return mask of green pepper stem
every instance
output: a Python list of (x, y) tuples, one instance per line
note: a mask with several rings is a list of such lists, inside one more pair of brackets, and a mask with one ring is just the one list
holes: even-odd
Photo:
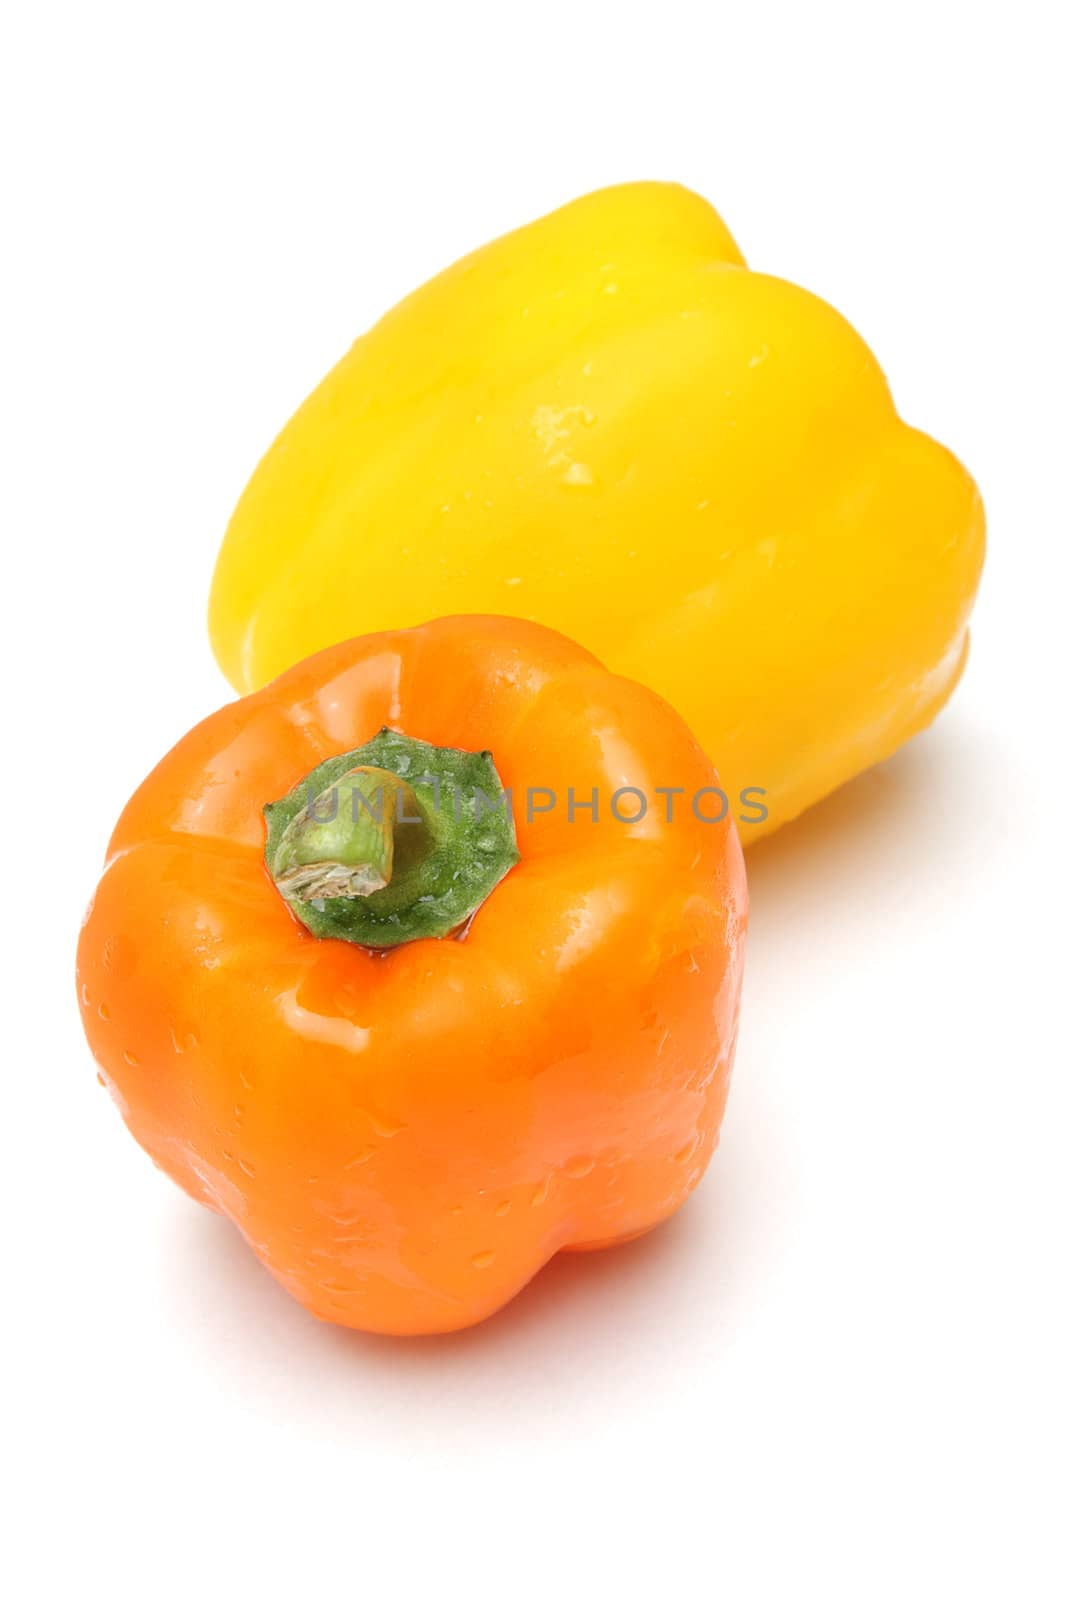
[(374, 767), (353, 767), (311, 800), (289, 823), (281, 837), (273, 866), (273, 878), (284, 898), (298, 902), (365, 897), (386, 887), (392, 879), (394, 860), (394, 833), (398, 823), (421, 821), (419, 806), (411, 786), (389, 771)]
[(519, 858), (509, 793), (502, 785), (490, 753), (430, 744), (386, 726), (365, 744), (322, 761), (286, 794), (263, 808), (268, 831), (263, 855), (268, 872), (295, 918), (315, 937), (338, 939), (385, 951), (420, 938), (446, 938), (466, 924)]

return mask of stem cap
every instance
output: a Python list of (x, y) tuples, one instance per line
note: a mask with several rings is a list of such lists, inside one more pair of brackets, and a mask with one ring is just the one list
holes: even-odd
[(364, 746), (324, 761), (284, 797), (264, 807), (267, 824), (266, 865), (294, 915), (317, 937), (342, 939), (376, 949), (387, 949), (418, 938), (445, 938), (466, 922), (519, 859), (510, 800), (499, 779), (490, 752), (476, 753), (434, 745), (385, 727)]

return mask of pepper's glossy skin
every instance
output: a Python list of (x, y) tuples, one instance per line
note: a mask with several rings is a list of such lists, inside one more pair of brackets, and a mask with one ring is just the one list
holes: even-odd
[[(704, 824), (677, 798), (670, 823), (657, 784), (695, 791), (716, 783), (714, 770), (679, 717), (648, 689), (610, 674), (578, 645), (531, 623), (468, 616), (343, 643), (294, 668), (265, 690), (224, 708), (192, 730), (146, 779), (121, 816), (79, 946), (79, 996), (90, 1047), (131, 1131), (158, 1164), (195, 1198), (232, 1218), (264, 1265), (318, 1317), (396, 1335), (452, 1330), (479, 1321), (510, 1298), (556, 1251), (612, 1243), (642, 1233), (675, 1212), (698, 1181), (718, 1140), (736, 1035), (746, 904), (743, 859), (733, 823)], [(411, 942), (384, 954), (312, 935), (292, 917), (265, 869), (263, 803), (285, 793), (324, 757), (360, 746), (385, 724), (434, 743), (491, 752), (502, 782), (513, 789), (520, 861), (488, 896), (463, 938)], [(641, 788), (651, 801), (643, 821), (615, 822), (608, 801), (622, 785)], [(555, 790), (561, 803), (527, 820), (528, 788)], [(600, 792), (600, 818), (565, 805), (568, 787), (578, 803)]]
[(883, 374), (855, 330), (826, 304), (791, 283), (749, 271), (721, 219), (701, 198), (674, 184), (639, 183), (596, 192), (462, 260), (402, 302), (355, 345), (295, 415), (256, 471), (233, 517), (218, 561), (209, 616), (214, 647), (225, 673), (242, 693), (335, 639), (459, 610), (519, 613), (575, 636), (613, 668), (652, 686), (678, 709), (713, 756), (735, 803), (743, 787), (766, 788), (767, 820), (740, 826), (745, 844), (765, 835), (924, 727), (949, 696), (964, 666), (969, 615), (983, 562), (984, 518), (975, 484), (950, 453), (897, 417)]

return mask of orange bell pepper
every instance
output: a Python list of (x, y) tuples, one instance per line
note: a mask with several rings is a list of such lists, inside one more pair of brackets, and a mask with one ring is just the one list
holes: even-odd
[(123, 811), (78, 947), (79, 996), (88, 1040), (128, 1127), (158, 1165), (192, 1196), (230, 1218), (275, 1277), (318, 1317), (363, 1329), (409, 1335), (476, 1323), (509, 1299), (557, 1251), (600, 1247), (639, 1235), (676, 1211), (699, 1179), (717, 1142), (735, 1042), (746, 909), (744, 870), (735, 826), (715, 802), (716, 773), (679, 717), (650, 690), (611, 674), (583, 649), (535, 623), (462, 617), (337, 645), (200, 723), (152, 772)]

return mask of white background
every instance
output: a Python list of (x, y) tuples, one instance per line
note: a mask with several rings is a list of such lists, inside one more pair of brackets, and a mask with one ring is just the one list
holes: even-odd
[[(683, 5), (25, 5), (2, 39), (4, 584), (4, 1315), (9, 1594), (392, 1595), (1050, 1596), (1063, 1594), (1064, 1090), (1064, 279), (1062, 78), (1049, 4)], [(387, 1342), (317, 1326), (249, 1259), (228, 1227), (171, 1189), (136, 1148), (97, 1083), (73, 1002), (73, 942), (111, 824), (128, 792), (179, 734), (229, 694), (210, 656), (202, 618), (216, 544), (246, 476), (278, 426), (361, 328), (431, 271), (498, 232), (604, 182), (647, 176), (680, 178), (713, 199), (754, 266), (800, 280), (854, 319), (886, 368), (903, 414), (953, 446), (987, 496), (991, 545), (967, 678), (937, 728), (751, 856), (752, 924), (743, 1031), (722, 1147), (685, 1214), (648, 1241), (600, 1257), (563, 1259), (481, 1330), (437, 1341)]]

